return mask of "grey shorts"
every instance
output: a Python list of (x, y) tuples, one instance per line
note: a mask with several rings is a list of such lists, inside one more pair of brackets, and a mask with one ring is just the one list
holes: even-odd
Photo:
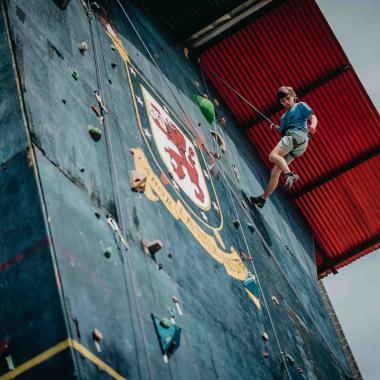
[(292, 131), (287, 133), (287, 135), (283, 136), (277, 145), (283, 149), (286, 153), (284, 157), (285, 161), (289, 164), (294, 158), (298, 156), (302, 156), (306, 150), (308, 146), (308, 136), (305, 132), (299, 131)]

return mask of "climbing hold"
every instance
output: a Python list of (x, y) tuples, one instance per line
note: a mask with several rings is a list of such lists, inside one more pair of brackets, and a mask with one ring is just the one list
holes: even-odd
[(183, 52), (186, 58), (189, 58), (189, 50), (186, 46), (183, 50)]
[(268, 358), (269, 357), (269, 353), (267, 352), (263, 352), (263, 356), (266, 358)]
[(158, 265), (158, 269), (161, 270), (163, 269), (163, 264), (161, 263), (156, 264)]
[(103, 339), (103, 335), (99, 330), (95, 328), (93, 331), (93, 339), (96, 341), (101, 341)]
[(96, 106), (97, 105), (92, 104), (91, 107), (92, 111), (95, 113), (98, 118), (102, 117), (101, 116), (100, 112)]
[(86, 168), (85, 167), (81, 167), (79, 168), (80, 172), (83, 172), (81, 173), (85, 172)]
[(262, 335), (262, 337), (264, 341), (268, 341), (269, 339), (269, 335), (265, 332), (263, 332)]
[(100, 95), (96, 89), (94, 92), (95, 97), (98, 102), (99, 106), (101, 110), (104, 114), (107, 114), (108, 112), (103, 103), (103, 100), (102, 100)]
[(232, 164), (232, 168), (234, 172), (236, 178), (239, 183), (240, 181), (240, 176), (237, 168), (235, 164)]
[(203, 96), (197, 95), (194, 98), (194, 99), (196, 103), (200, 108), (202, 113), (206, 119), (211, 125), (215, 119), (215, 111), (213, 103), (208, 99)]
[(116, 51), (116, 47), (112, 44), (111, 43), (110, 47), (112, 51)]
[(233, 220), (233, 225), (237, 228), (239, 228), (240, 224), (240, 221), (238, 219), (234, 219), (236, 220)]
[(99, 141), (101, 138), (102, 132), (99, 128), (91, 126), (89, 126), (88, 129), (88, 131), (90, 135), (94, 141)]
[(62, 99), (62, 103), (65, 104), (66, 104), (66, 100), (64, 99)]
[(200, 85), (198, 81), (194, 80), (192, 82), (194, 86), (198, 89), (200, 88)]
[(147, 254), (148, 251), (152, 256), (156, 254), (163, 246), (162, 242), (159, 240), (152, 240), (154, 241), (146, 242), (144, 244), (144, 250)]
[(112, 249), (113, 248), (109, 247), (104, 251), (104, 255), (108, 260), (112, 255)]
[(254, 232), (254, 228), (253, 224), (248, 222), (247, 225), (248, 229), (252, 232)]
[(179, 315), (183, 315), (180, 305), (180, 303), (179, 299), (175, 296), (173, 296), (172, 299), (174, 303), (175, 304)]
[(211, 130), (210, 131), (211, 135), (212, 135), (219, 146), (223, 154), (224, 153), (225, 155), (226, 151), (226, 146), (224, 141), (220, 134), (218, 132)]
[(253, 257), (245, 254), (243, 250), (240, 247), (239, 249), (239, 253), (242, 259), (245, 260), (249, 261), (253, 261)]
[(301, 374), (303, 373), (303, 369), (301, 368), (297, 368), (297, 372)]
[(180, 338), (181, 328), (174, 324), (168, 319), (160, 319), (153, 314), (151, 314), (154, 324), (155, 328), (159, 341), (161, 350), (163, 355), (166, 355), (176, 349), (180, 346)]
[(170, 319), (169, 321), (167, 318), (164, 318), (160, 320), (160, 325), (165, 328), (169, 328), (171, 325)]
[(286, 357), (291, 364), (294, 364), (295, 362), (295, 360), (291, 355), (287, 354)]
[(136, 170), (132, 170), (130, 173), (130, 186), (133, 191), (138, 192), (144, 192), (145, 190), (147, 179), (147, 175), (144, 173), (140, 172)]
[(77, 70), (73, 70), (72, 73), (72, 77), (77, 81), (79, 78), (79, 74)]
[(111, 66), (114, 70), (117, 66), (117, 64), (112, 62), (111, 65)]
[(217, 164), (211, 164), (213, 165), (209, 165), (208, 169), (211, 174), (218, 180), (220, 179), (220, 174), (219, 170), (216, 165)]
[(100, 213), (96, 212), (94, 214), (98, 220), (99, 219), (100, 219), (101, 216)]
[(13, 370), (15, 370), (15, 368), (12, 356), (11, 355), (7, 355), (5, 358), (7, 363), (8, 369), (12, 371)]
[(221, 157), (219, 153), (216, 152), (212, 152), (214, 153), (211, 153), (213, 157), (217, 160), (219, 160)]
[(272, 296), (271, 298), (274, 305), (279, 305), (280, 303), (277, 298), (276, 296)]
[(78, 47), (79, 51), (83, 54), (88, 48), (88, 44), (85, 42), (81, 42)]
[(250, 293), (254, 295), (257, 299), (259, 297), (260, 293), (256, 278), (252, 273), (248, 272), (247, 277), (244, 281), (243, 285), (244, 285), (245, 288), (250, 291)]
[(218, 100), (217, 99), (213, 99), (215, 100), (213, 101), (215, 106), (218, 107), (220, 105)]

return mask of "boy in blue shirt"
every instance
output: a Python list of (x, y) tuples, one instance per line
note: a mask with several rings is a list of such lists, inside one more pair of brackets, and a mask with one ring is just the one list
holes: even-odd
[(297, 102), (297, 96), (292, 87), (283, 86), (278, 89), (277, 94), (277, 98), (287, 111), (282, 115), (280, 124), (277, 128), (282, 136), (281, 140), (269, 155), (269, 159), (274, 165), (272, 170), (270, 179), (264, 192), (261, 196), (250, 198), (251, 202), (255, 204), (260, 208), (264, 206), (266, 201), (278, 185), (281, 174), (282, 172), (285, 178), (285, 189), (289, 190), (295, 182), (297, 182), (300, 176), (290, 171), (288, 165), (292, 162), (295, 157), (300, 156), (306, 151), (308, 144), (308, 133), (312, 134), (316, 133), (317, 119), (312, 109), (305, 102)]

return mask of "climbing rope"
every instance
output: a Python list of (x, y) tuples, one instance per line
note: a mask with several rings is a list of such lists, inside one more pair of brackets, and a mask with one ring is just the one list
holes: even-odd
[[(218, 79), (228, 88), (232, 91), (242, 100), (257, 112), (260, 116), (266, 120), (269, 124), (270, 129), (274, 129), (273, 128), (277, 129), (278, 127), (274, 122), (263, 113), (255, 106), (242, 95), (234, 88), (224, 79), (222, 78), (212, 70), (207, 67), (204, 68), (208, 71), (209, 71), (212, 76)], [(201, 70), (203, 73), (202, 69)]]

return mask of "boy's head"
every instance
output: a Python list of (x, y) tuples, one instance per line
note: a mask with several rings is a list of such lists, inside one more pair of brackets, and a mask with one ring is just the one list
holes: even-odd
[(296, 101), (297, 99), (297, 95), (292, 87), (286, 86), (281, 86), (277, 91), (277, 98), (279, 101), (289, 95), (295, 98)]
[(291, 100), (291, 105), (293, 105), (297, 100), (297, 95), (292, 87), (286, 86), (281, 86), (277, 91), (277, 98), (281, 104), (288, 108), (286, 103), (289, 103), (290, 98)]

